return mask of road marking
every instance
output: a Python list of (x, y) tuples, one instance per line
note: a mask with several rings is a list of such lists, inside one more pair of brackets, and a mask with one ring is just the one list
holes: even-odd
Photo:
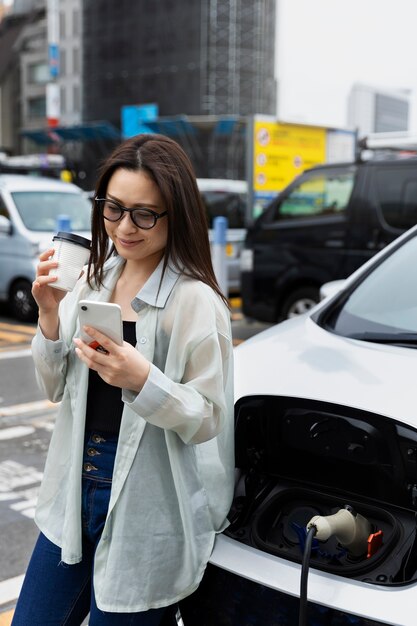
[(20, 593), (24, 578), (24, 574), (10, 579), (5, 580), (0, 582), (0, 605), (9, 603), (17, 599)]
[(29, 413), (48, 410), (55, 409), (58, 407), (58, 403), (53, 403), (48, 400), (39, 400), (41, 401), (36, 401), (14, 405), (4, 407), (0, 407), (0, 417), (13, 417), (19, 415), (23, 415)]
[(16, 348), (20, 352), (24, 348), (29, 346), (36, 331), (36, 326), (27, 326), (9, 323), (0, 322), (0, 352), (6, 354), (6, 358), (11, 358), (10, 353), (14, 356), (23, 356), (21, 355), (16, 355)]
[(36, 504), (39, 492), (39, 488), (43, 474), (33, 467), (26, 466), (11, 460), (0, 463), (0, 502), (9, 509), (30, 519), (34, 519)]
[(0, 322), (0, 329), (5, 330), (16, 330), (25, 333), (29, 335), (34, 335), (36, 332), (36, 325), (30, 326), (21, 325), (8, 323), (4, 322)]
[(0, 360), (5, 359), (18, 358), (23, 357), (27, 357), (32, 355), (32, 352), (30, 348), (26, 349), (17, 349), (4, 351), (0, 352)]
[(26, 343), (33, 337), (26, 334), (16, 332), (0, 330), (0, 340), (6, 341), (14, 343)]
[(33, 434), (36, 429), (31, 426), (17, 426), (13, 427), (0, 429), (0, 441), (5, 440), (13, 439)]
[[(32, 485), (36, 483), (40, 483), (44, 473), (38, 471), (35, 467), (27, 466), (12, 460), (7, 460), (0, 463), (0, 493), (10, 493), (14, 490), (23, 486)], [(29, 495), (29, 498), (33, 497), (33, 493), (29, 493), (27, 489), (25, 492), (18, 492), (19, 497), (22, 494), (26, 496)]]
[(14, 613), (14, 608), (13, 610), (0, 613), (0, 626), (10, 626)]

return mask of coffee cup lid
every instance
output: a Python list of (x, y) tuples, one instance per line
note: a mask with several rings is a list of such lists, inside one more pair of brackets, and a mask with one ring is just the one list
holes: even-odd
[(60, 231), (53, 237), (53, 241), (58, 240), (68, 241), (76, 244), (88, 249), (90, 249), (91, 245), (91, 241), (88, 239), (73, 233)]

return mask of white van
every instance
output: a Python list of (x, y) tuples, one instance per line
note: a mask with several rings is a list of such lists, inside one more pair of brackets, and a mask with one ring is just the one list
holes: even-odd
[(31, 287), (35, 276), (39, 253), (51, 245), (53, 235), (59, 230), (69, 230), (90, 239), (91, 227), (91, 204), (84, 195), (81, 189), (75, 185), (50, 178), (6, 174), (0, 176), (0, 301), (8, 302), (12, 313), (18, 319), (24, 321), (35, 321), (37, 314), (37, 306), (31, 294)]
[(226, 238), (226, 244), (228, 279), (228, 287), (229, 293), (240, 292), (240, 255), (246, 235), (246, 218), (248, 190), (247, 182), (242, 180), (216, 179), (208, 179), (198, 178), (197, 183), (205, 205), (210, 230), (209, 235), (211, 244), (214, 238), (213, 225), (214, 218), (220, 216), (226, 217), (228, 221), (228, 228)]

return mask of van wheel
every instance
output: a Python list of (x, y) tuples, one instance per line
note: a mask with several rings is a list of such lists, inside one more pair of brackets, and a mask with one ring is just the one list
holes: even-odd
[(12, 314), (16, 318), (21, 321), (31, 322), (36, 320), (38, 312), (37, 306), (31, 292), (31, 284), (25, 280), (17, 280), (12, 286), (10, 291), (9, 302)]
[(285, 301), (281, 309), (281, 313), (280, 318), (283, 319), (292, 318), (305, 313), (315, 306), (315, 304), (319, 302), (319, 289), (314, 287), (303, 287), (298, 289), (297, 289), (290, 294)]

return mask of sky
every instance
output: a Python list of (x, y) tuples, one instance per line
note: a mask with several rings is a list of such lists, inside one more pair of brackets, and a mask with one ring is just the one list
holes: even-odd
[(347, 98), (352, 85), (357, 82), (388, 90), (397, 89), (407, 89), (412, 91), (410, 115), (410, 130), (417, 133), (417, 0), (277, 0), (276, 75), (278, 82), (278, 116), (281, 121), (295, 122), (340, 127), (347, 127)]

